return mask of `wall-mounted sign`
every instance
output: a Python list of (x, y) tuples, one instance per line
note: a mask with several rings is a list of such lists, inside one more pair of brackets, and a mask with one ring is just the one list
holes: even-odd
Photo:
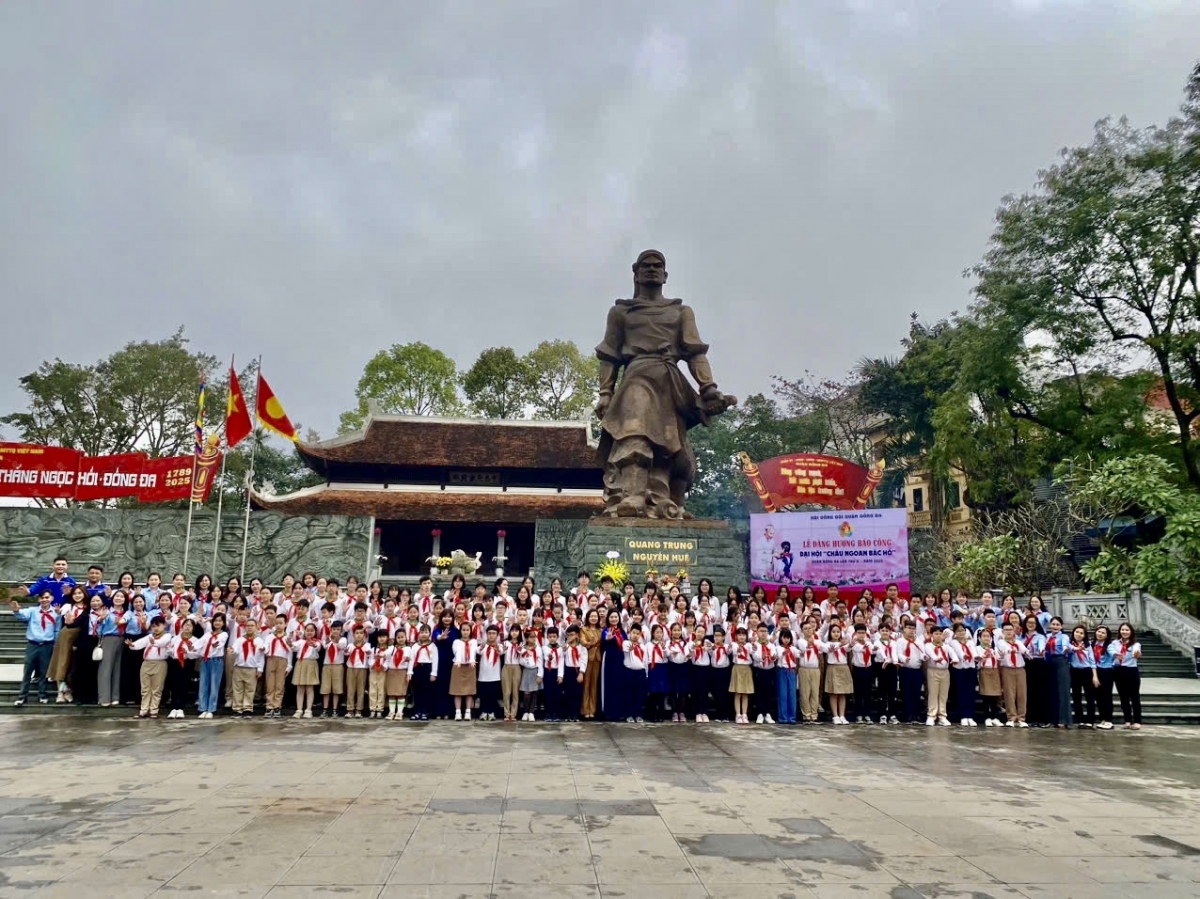
[(670, 568), (675, 566), (690, 568), (698, 565), (698, 541), (694, 539), (684, 539), (634, 536), (625, 538), (623, 558), (636, 569), (646, 567)]

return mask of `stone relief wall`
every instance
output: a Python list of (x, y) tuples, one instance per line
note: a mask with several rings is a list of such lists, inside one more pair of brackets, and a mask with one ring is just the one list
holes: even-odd
[[(54, 556), (62, 554), (70, 560), (72, 574), (81, 580), (88, 563), (104, 564), (107, 579), (114, 580), (124, 570), (132, 571), (140, 582), (152, 570), (160, 572), (165, 581), (182, 568), (187, 520), (186, 510), (150, 509), (56, 509), (0, 508), (0, 581), (27, 581), (50, 570)], [(277, 583), (284, 573), (310, 570), (343, 579), (351, 574), (364, 576), (370, 540), (370, 519), (335, 516), (284, 516), (274, 512), (251, 512), (246, 569), (247, 578), (257, 576), (269, 583)], [(224, 514), (216, 563), (212, 564), (216, 526), (216, 511), (200, 510), (193, 515), (189, 581), (201, 573), (211, 573), (218, 581), (239, 573), (244, 521), (242, 512)]]

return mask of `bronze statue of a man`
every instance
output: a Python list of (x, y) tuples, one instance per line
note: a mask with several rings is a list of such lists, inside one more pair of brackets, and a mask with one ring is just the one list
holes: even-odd
[[(608, 314), (605, 337), (596, 350), (600, 363), (598, 415), (603, 429), (598, 453), (604, 466), (605, 516), (684, 519), (684, 502), (695, 476), (696, 462), (686, 431), (737, 404), (736, 398), (722, 394), (714, 380), (706, 355), (709, 346), (700, 339), (692, 309), (677, 299), (663, 298), (662, 291), (667, 278), (664, 254), (655, 250), (642, 251), (633, 266), (635, 290), (633, 299), (618, 299)], [(698, 394), (677, 366), (683, 360), (700, 389)]]

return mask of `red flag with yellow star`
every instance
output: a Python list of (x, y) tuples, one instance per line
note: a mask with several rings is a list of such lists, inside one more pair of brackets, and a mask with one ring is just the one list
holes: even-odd
[(252, 424), (245, 398), (235, 371), (231, 363), (229, 378), (229, 384), (225, 425), (227, 447), (231, 449), (252, 433)]
[(298, 441), (298, 436), (294, 427), (280, 403), (260, 372), (258, 378), (256, 397), (256, 414), (260, 424), (281, 436), (294, 441)]

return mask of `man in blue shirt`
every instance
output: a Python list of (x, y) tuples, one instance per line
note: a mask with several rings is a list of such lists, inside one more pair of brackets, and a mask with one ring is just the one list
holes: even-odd
[(39, 578), (29, 587), (21, 587), (20, 592), (24, 595), (40, 596), (43, 592), (50, 592), (53, 598), (53, 606), (58, 607), (69, 598), (71, 590), (76, 586), (76, 581), (67, 574), (68, 563), (65, 557), (57, 556), (53, 563), (52, 572)]
[(24, 669), (19, 697), (13, 705), (21, 708), (28, 699), (31, 677), (36, 670), (38, 677), (39, 703), (48, 703), (48, 673), (54, 645), (62, 620), (52, 605), (53, 595), (47, 590), (39, 594), (39, 606), (23, 609), (16, 600), (10, 601), (14, 617), (27, 623)]
[(108, 585), (103, 582), (104, 569), (102, 565), (93, 564), (88, 566), (87, 573), (87, 578), (84, 588), (89, 599), (93, 596), (99, 595), (106, 606), (111, 608), (112, 604), (111, 591)]

